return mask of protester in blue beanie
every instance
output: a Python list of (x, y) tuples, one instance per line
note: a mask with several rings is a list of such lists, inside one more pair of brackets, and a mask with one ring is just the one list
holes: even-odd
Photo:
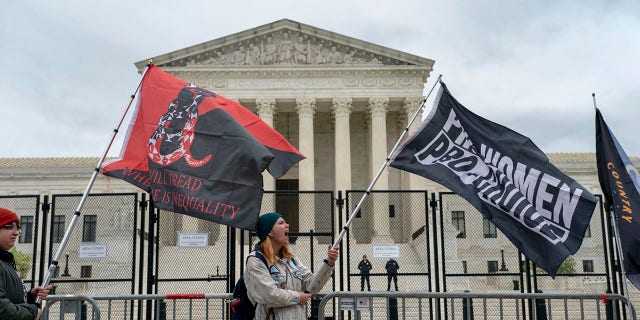
[(282, 218), (281, 214), (275, 212), (271, 212), (259, 216), (256, 233), (260, 241), (264, 241), (269, 233), (270, 233), (273, 226), (279, 218)]
[[(247, 258), (244, 279), (247, 290), (247, 294), (252, 303), (256, 304), (255, 319), (260, 320), (273, 319), (300, 320), (307, 319), (305, 306), (310, 299), (312, 294), (320, 291), (330, 278), (333, 270), (334, 264), (338, 257), (339, 247), (328, 246), (327, 257), (314, 274), (308, 267), (301, 263), (289, 247), (289, 226), (279, 212), (269, 212), (259, 216), (256, 231), (258, 237), (260, 241)], [(266, 265), (259, 257), (260, 255), (267, 261)]]

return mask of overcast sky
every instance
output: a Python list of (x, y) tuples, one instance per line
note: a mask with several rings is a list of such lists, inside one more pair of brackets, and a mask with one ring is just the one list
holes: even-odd
[[(408, 1), (334, 0), (312, 1), (198, 1), (85, 1), (4, 1), (0, 10), (0, 105), (5, 136), (0, 148), (0, 157), (46, 157), (101, 156), (140, 78), (133, 63), (145, 59), (242, 31), (285, 18), (423, 57), (435, 60), (434, 70), (424, 87), (430, 88), (440, 73), (456, 99), (477, 114), (528, 136), (545, 152), (595, 152), (595, 135), (592, 91), (607, 122), (629, 155), (640, 155), (639, 122), (640, 110), (640, 1), (522, 1), (516, 0), (494, 1)], [(119, 154), (125, 125), (109, 154)]]

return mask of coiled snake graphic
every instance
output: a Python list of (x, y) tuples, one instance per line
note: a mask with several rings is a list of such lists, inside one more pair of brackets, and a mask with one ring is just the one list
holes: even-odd
[(191, 85), (182, 88), (177, 97), (169, 105), (168, 110), (159, 120), (157, 128), (150, 138), (147, 146), (149, 158), (155, 163), (162, 166), (167, 166), (183, 158), (189, 166), (197, 168), (203, 166), (213, 157), (209, 155), (200, 160), (194, 158), (191, 153), (190, 149), (194, 139), (194, 132), (198, 117), (198, 106), (205, 98), (210, 97), (215, 98), (215, 94), (197, 87)]

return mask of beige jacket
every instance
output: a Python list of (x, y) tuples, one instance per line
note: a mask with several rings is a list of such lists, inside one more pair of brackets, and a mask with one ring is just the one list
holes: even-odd
[(317, 271), (313, 273), (295, 257), (289, 263), (284, 259), (276, 260), (276, 265), (270, 265), (268, 270), (262, 261), (252, 252), (247, 260), (244, 278), (248, 297), (256, 306), (256, 320), (266, 320), (269, 309), (272, 309), (269, 319), (276, 320), (300, 320), (307, 319), (305, 306), (299, 304), (299, 292), (306, 290), (312, 293), (317, 293), (322, 289), (331, 276), (333, 268), (322, 262)]

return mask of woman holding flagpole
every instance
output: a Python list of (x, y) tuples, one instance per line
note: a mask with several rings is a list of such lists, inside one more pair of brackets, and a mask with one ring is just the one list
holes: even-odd
[[(246, 262), (246, 270), (244, 276), (248, 296), (252, 303), (256, 304), (255, 320), (275, 319), (288, 320), (298, 320), (307, 319), (305, 307), (313, 293), (319, 292), (330, 278), (335, 262), (338, 257), (339, 247), (328, 246), (327, 257), (314, 274), (309, 268), (302, 264), (289, 247), (289, 226), (279, 213), (273, 212), (261, 215), (258, 220), (257, 229), (257, 235), (260, 241), (255, 247), (255, 251), (250, 254)], [(267, 266), (256, 256), (257, 251), (267, 260)]]

